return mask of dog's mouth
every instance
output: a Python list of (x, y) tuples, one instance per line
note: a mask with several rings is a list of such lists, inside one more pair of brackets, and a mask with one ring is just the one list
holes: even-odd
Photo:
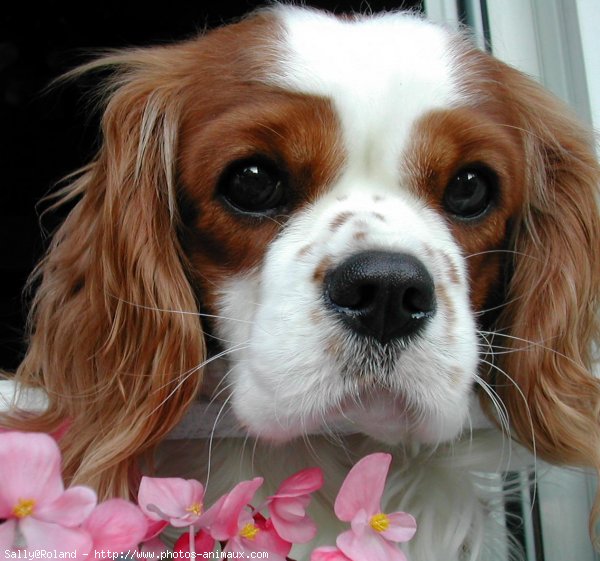
[[(282, 396), (276, 392), (269, 396), (265, 387), (260, 404), (253, 402), (252, 409), (248, 408), (247, 394), (229, 383), (230, 365), (225, 361), (215, 361), (205, 370), (203, 408), (211, 402), (211, 407), (199, 423), (211, 425), (214, 436), (252, 436), (266, 441), (283, 443), (308, 435), (322, 434), (327, 435), (362, 434), (388, 445), (394, 445), (411, 441), (426, 442), (437, 442), (454, 438), (461, 428), (455, 421), (462, 415), (459, 405), (449, 416), (438, 413), (434, 398), (428, 399), (407, 380), (417, 378), (412, 368), (406, 369), (401, 363), (407, 351), (406, 345), (365, 345), (362, 352), (356, 348), (350, 353), (338, 355), (337, 374), (331, 373), (332, 379), (302, 395), (291, 394)], [(239, 377), (252, 379), (252, 374), (246, 372)]]

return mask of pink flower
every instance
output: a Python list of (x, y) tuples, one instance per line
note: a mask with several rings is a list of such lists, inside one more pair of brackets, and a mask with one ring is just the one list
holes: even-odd
[(69, 419), (64, 421), (59, 425), (57, 429), (50, 434), (55, 441), (59, 442), (67, 433), (71, 428), (73, 422)]
[(138, 495), (138, 502), (143, 512), (153, 521), (165, 520), (175, 527), (191, 526), (197, 524), (203, 511), (204, 490), (202, 484), (194, 480), (186, 480), (178, 478), (158, 478), (142, 477)]
[(285, 540), (294, 543), (305, 543), (313, 539), (317, 532), (316, 524), (306, 515), (306, 509), (310, 501), (310, 494), (321, 488), (323, 484), (323, 475), (321, 469), (316, 468), (302, 470), (284, 481), (280, 486), (276, 493), (267, 499), (267, 503), (273, 525), (278, 534)]
[(142, 542), (147, 542), (155, 538), (167, 527), (169, 523), (164, 520), (154, 520), (150, 518), (144, 514), (147, 526), (147, 530), (145, 535), (142, 540)]
[(65, 491), (60, 472), (61, 456), (56, 442), (49, 435), (36, 433), (2, 432), (0, 436), (0, 519), (6, 519), (0, 526), (0, 550), (26, 546), (30, 549), (56, 550), (60, 551), (71, 550), (83, 554), (90, 551), (93, 542), (85, 530), (78, 528), (96, 506), (96, 495), (92, 490), (81, 486), (73, 487)]
[(335, 513), (340, 520), (351, 523), (352, 529), (339, 535), (336, 541), (339, 550), (353, 561), (406, 561), (406, 557), (395, 544), (410, 540), (416, 532), (416, 522), (411, 515), (401, 512), (386, 514), (381, 511), (381, 500), (387, 475), (391, 461), (391, 455), (382, 453), (377, 453), (368, 456), (359, 461), (350, 471), (342, 484), (334, 505)]
[(342, 553), (337, 547), (328, 546), (324, 546), (316, 549), (311, 553), (310, 561), (353, 561)]
[(120, 499), (112, 499), (98, 505), (82, 526), (92, 537), (94, 551), (108, 551), (112, 553), (119, 553), (136, 549), (146, 534), (148, 525), (145, 517), (138, 507), (127, 501)]
[(201, 531), (193, 536), (193, 549), (190, 543), (190, 538), (191, 540), (190, 532), (181, 535), (174, 545), (173, 551), (180, 553), (193, 551), (194, 553), (199, 554), (210, 553), (214, 551), (215, 543), (215, 539), (206, 532)]
[(142, 544), (138, 551), (148, 553), (152, 553), (155, 555), (149, 556), (140, 556), (140, 558), (157, 559), (161, 559), (166, 557), (159, 554), (168, 552), (167, 548), (158, 537), (154, 537)]
[(251, 511), (246, 508), (263, 482), (262, 478), (258, 477), (250, 481), (244, 481), (240, 483), (229, 493), (223, 496), (208, 510), (203, 518), (203, 522), (214, 539), (227, 542), (223, 552), (241, 553), (248, 557), (251, 552), (269, 552), (269, 561), (284, 561), (291, 548), (291, 543), (284, 541), (262, 517), (254, 519)]

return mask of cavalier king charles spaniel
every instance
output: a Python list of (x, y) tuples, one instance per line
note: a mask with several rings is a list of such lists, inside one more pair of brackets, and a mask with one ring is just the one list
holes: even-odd
[[(111, 71), (99, 94), (103, 105), (102, 144), (95, 159), (71, 178), (59, 197), (73, 206), (36, 271), (29, 349), (15, 377), (21, 388), (43, 388), (49, 403), (41, 416), (3, 415), (4, 426), (49, 431), (68, 418), (73, 426), (61, 442), (68, 480), (91, 485), (103, 496), (135, 494), (140, 471), (203, 478), (212, 465), (209, 495), (217, 496), (242, 479), (261, 474), (274, 485), (296, 469), (319, 464), (327, 482), (313, 508), (325, 544), (337, 531), (330, 505), (348, 466), (372, 450), (389, 450), (396, 456), (387, 503), (415, 514), (420, 529), (408, 548), (412, 561), (474, 559), (485, 555), (486, 516), (492, 508), (480, 490), (476, 475), (499, 447), (495, 434), (508, 434), (540, 458), (558, 464), (600, 467), (600, 383), (591, 372), (591, 352), (598, 333), (600, 222), (596, 195), (600, 174), (591, 134), (560, 103), (530, 79), (472, 45), (467, 38), (407, 13), (339, 17), (305, 8), (274, 6), (180, 44), (114, 52), (73, 72)], [(203, 425), (209, 439), (169, 440), (189, 409), (210, 399), (233, 427), (231, 437), (218, 436), (219, 417)], [(487, 430), (477, 430), (478, 403), (491, 421)]]

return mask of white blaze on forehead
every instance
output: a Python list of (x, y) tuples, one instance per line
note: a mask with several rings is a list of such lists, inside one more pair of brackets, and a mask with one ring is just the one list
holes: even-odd
[(279, 63), (274, 80), (280, 86), (300, 92), (327, 97), (333, 101), (342, 124), (350, 165), (357, 165), (357, 159), (370, 167), (387, 168), (386, 163), (395, 167), (387, 171), (397, 173), (398, 159), (407, 139), (411, 127), (415, 120), (432, 109), (446, 107), (459, 101), (458, 88), (453, 79), (451, 36), (444, 30), (414, 15), (398, 13), (344, 20), (317, 11), (280, 6), (278, 12), (285, 29), (283, 52), (278, 54)]

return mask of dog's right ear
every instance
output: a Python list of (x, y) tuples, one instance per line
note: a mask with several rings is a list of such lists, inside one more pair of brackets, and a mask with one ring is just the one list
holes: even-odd
[[(595, 155), (593, 135), (563, 105), (531, 80), (513, 69), (497, 61), (495, 81), (503, 90), (501, 96), (509, 106), (514, 123), (509, 125), (521, 134), (526, 168), (524, 208), (514, 227), (511, 273), (507, 286), (506, 302), (498, 322), (498, 334), (506, 351), (500, 353), (495, 379), (495, 389), (506, 409), (514, 436), (545, 460), (558, 464), (593, 467), (600, 472), (600, 381), (593, 373), (594, 353), (600, 340), (598, 309), (600, 301), (600, 215), (599, 208), (600, 166)], [(600, 495), (598, 493), (591, 519), (591, 532), (600, 516)]]
[(198, 42), (173, 46), (134, 50), (109, 55), (75, 72), (109, 68), (114, 72), (103, 93), (106, 101), (102, 122), (103, 141), (98, 156), (61, 192), (59, 202), (78, 201), (52, 240), (50, 248), (34, 274), (35, 295), (30, 320), (30, 346), (15, 379), (24, 387), (43, 387), (49, 398), (49, 410), (39, 418), (19, 418), (18, 411), (1, 423), (24, 430), (50, 431), (65, 418), (70, 420), (72, 429), (62, 438), (64, 475), (69, 480), (93, 486), (101, 497), (129, 495), (136, 457), (149, 450), (175, 426), (196, 394), (201, 383), (205, 347), (195, 294), (188, 279), (187, 262), (176, 235), (179, 217), (176, 206), (175, 165), (185, 74), (177, 61), (190, 60), (190, 53), (180, 51)]

